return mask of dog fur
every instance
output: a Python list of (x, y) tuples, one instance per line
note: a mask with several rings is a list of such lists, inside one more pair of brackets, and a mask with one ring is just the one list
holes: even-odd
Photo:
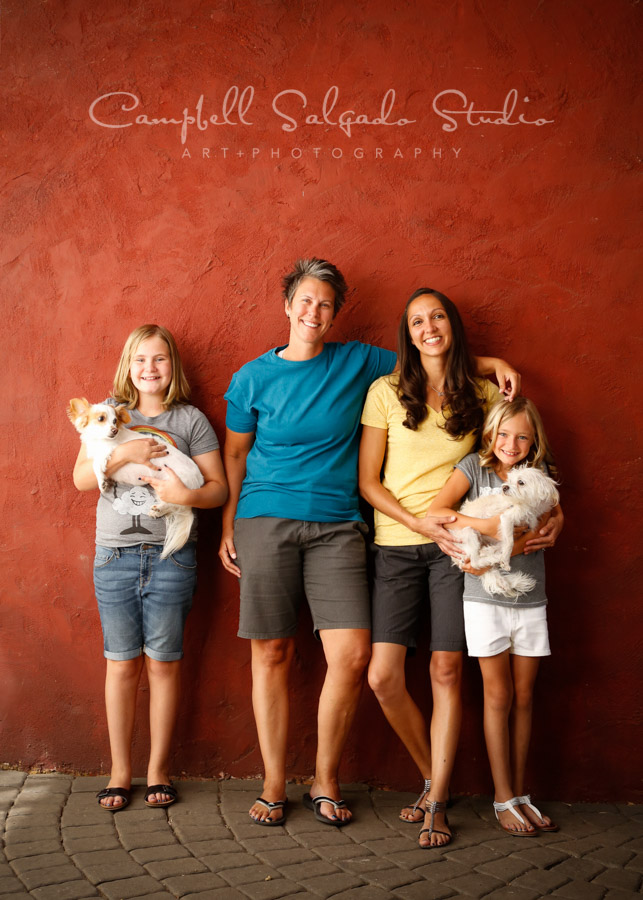
[(454, 564), (461, 566), (466, 562), (476, 569), (493, 567), (481, 576), (483, 586), (489, 594), (499, 594), (513, 599), (532, 590), (537, 582), (533, 577), (523, 573), (510, 571), (511, 552), (514, 544), (514, 528), (523, 527), (529, 531), (533, 530), (542, 516), (559, 503), (559, 495), (554, 480), (539, 469), (522, 466), (511, 469), (501, 493), (485, 495), (463, 503), (460, 509), (461, 514), (477, 518), (491, 518), (500, 514), (500, 526), (497, 538), (489, 538), (470, 527), (451, 530), (462, 543), (464, 560), (453, 559)]
[[(118, 469), (110, 479), (106, 478), (105, 469), (115, 447), (129, 441), (143, 439), (147, 436), (125, 428), (131, 419), (126, 407), (106, 404), (91, 404), (84, 398), (71, 399), (67, 412), (69, 418), (80, 435), (88, 456), (93, 462), (93, 467), (101, 492), (106, 491), (112, 481), (132, 485), (139, 485), (141, 476), (164, 477), (164, 471), (154, 472), (147, 466), (128, 462)], [(166, 517), (166, 535), (161, 558), (165, 558), (182, 547), (187, 542), (195, 515), (190, 507), (166, 503), (157, 498), (149, 513), (153, 518)], [(161, 465), (170, 467), (190, 490), (203, 486), (204, 479), (198, 467), (189, 457), (168, 443), (168, 456), (164, 457)]]

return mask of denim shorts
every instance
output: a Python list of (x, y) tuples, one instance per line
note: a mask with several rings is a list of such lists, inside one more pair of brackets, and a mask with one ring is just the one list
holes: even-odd
[(238, 564), (241, 570), (241, 598), (238, 636), (249, 639), (274, 639), (294, 636), (297, 630), (299, 606), (305, 597), (310, 608), (315, 636), (325, 629), (370, 629), (370, 604), (366, 570), (365, 524), (361, 521), (331, 522), (303, 521), (272, 517), (235, 520), (234, 537)]
[(181, 659), (185, 621), (190, 610), (196, 582), (196, 544), (190, 543), (161, 561), (162, 544), (143, 544), (131, 547), (111, 548), (97, 545), (94, 566), (94, 582), (104, 640), (104, 657), (113, 660), (129, 660), (144, 654), (157, 661), (173, 661)]
[(438, 545), (433, 542), (408, 546), (388, 546), (372, 545), (375, 556), (375, 577), (372, 607), (373, 624), (372, 629), (372, 643), (381, 642), (398, 644), (415, 649), (422, 608), (428, 607), (430, 612), (431, 630), (430, 651), (462, 651), (466, 647), (463, 611), (463, 574), (440, 549)]

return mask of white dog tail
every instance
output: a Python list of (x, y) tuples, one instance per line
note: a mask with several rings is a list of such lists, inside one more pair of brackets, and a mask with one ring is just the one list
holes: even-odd
[(165, 559), (171, 554), (181, 549), (188, 540), (194, 519), (194, 514), (191, 507), (185, 506), (171, 505), (165, 517), (166, 533), (163, 550), (161, 554), (161, 559)]
[(519, 595), (527, 593), (535, 588), (536, 580), (532, 576), (519, 572), (504, 573), (495, 568), (481, 575), (483, 588), (490, 594), (499, 594), (511, 598), (517, 598)]

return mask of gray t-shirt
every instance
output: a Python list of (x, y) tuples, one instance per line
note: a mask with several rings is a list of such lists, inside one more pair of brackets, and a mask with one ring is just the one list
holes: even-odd
[[(114, 484), (106, 494), (101, 493), (97, 504), (96, 527), (96, 544), (107, 547), (126, 547), (146, 543), (163, 543), (165, 536), (165, 522), (163, 518), (158, 519), (152, 518), (147, 514), (154, 502), (154, 493), (148, 485), (141, 483), (140, 487), (123, 484)], [(155, 439), (159, 442), (167, 442), (191, 457), (198, 456), (220, 448), (215, 432), (204, 414), (191, 405), (178, 405), (154, 417), (143, 416), (135, 409), (129, 411), (132, 420), (128, 427)], [(196, 540), (196, 517), (189, 539)], [(105, 402), (113, 403), (113, 399)]]
[[(483, 589), (480, 577), (465, 573), (465, 579), (463, 599), (473, 601), (493, 604), (510, 607), (534, 607), (546, 605), (544, 552), (540, 550), (527, 556), (521, 554), (511, 557), (511, 570), (531, 575), (537, 580), (534, 589), (513, 599), (499, 595), (490, 595)], [(465, 499), (472, 500), (484, 495), (500, 493), (504, 483), (491, 468), (481, 467), (477, 452), (468, 455), (455, 466), (465, 475), (471, 486)]]

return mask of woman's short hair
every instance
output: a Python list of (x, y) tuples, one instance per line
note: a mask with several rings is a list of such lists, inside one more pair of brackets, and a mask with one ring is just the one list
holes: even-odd
[(534, 440), (525, 461), (526, 465), (530, 467), (542, 467), (544, 462), (553, 478), (558, 478), (558, 473), (546, 435), (543, 423), (535, 404), (530, 400), (524, 397), (518, 397), (511, 401), (501, 399), (494, 404), (487, 414), (483, 427), (481, 436), (480, 461), (481, 466), (490, 468), (494, 466), (496, 459), (493, 451), (495, 446), (499, 430), (504, 422), (522, 413), (526, 415), (534, 434)]
[(172, 376), (163, 401), (163, 406), (166, 410), (178, 403), (188, 402), (190, 395), (190, 388), (184, 373), (177, 345), (170, 331), (163, 327), (155, 324), (145, 324), (135, 329), (127, 339), (120, 358), (115, 375), (112, 393), (114, 398), (120, 403), (125, 404), (128, 409), (133, 409), (138, 405), (139, 394), (132, 382), (130, 375), (131, 363), (141, 343), (146, 340), (156, 336), (162, 339), (168, 347), (172, 368)]
[(343, 275), (332, 263), (315, 257), (298, 259), (294, 264), (292, 271), (282, 278), (283, 294), (290, 306), (300, 282), (306, 278), (312, 278), (329, 283), (334, 292), (334, 314), (336, 315), (345, 303), (345, 297), (348, 287)]

